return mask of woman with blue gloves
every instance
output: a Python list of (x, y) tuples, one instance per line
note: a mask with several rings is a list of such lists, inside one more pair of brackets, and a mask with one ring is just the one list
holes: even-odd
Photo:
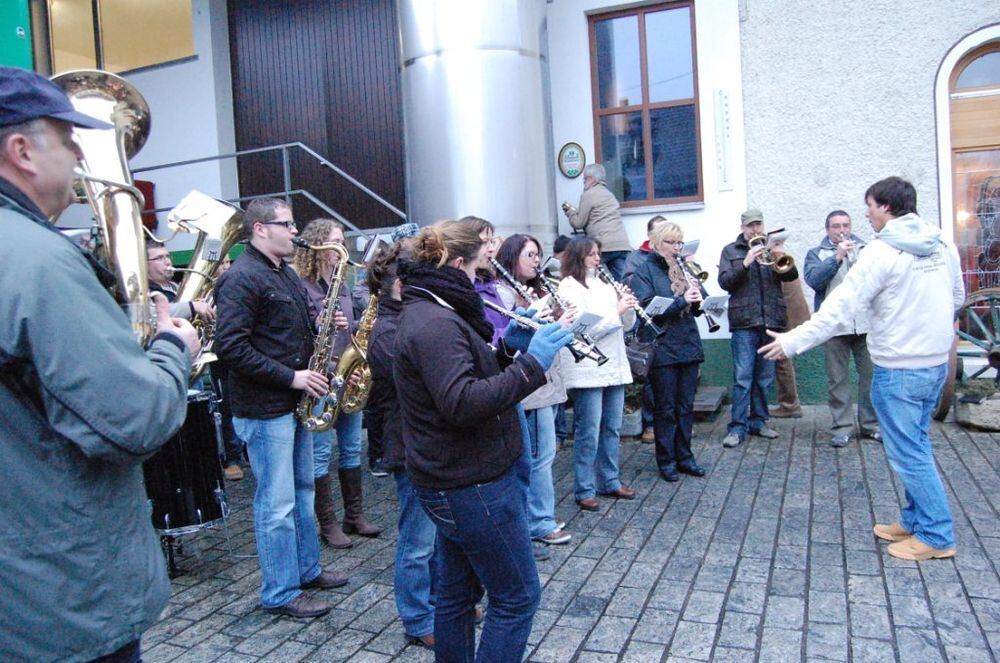
[[(495, 348), (489, 344), (494, 329), (484, 316), (483, 305), (473, 286), (476, 269), (484, 264), (490, 248), (468, 224), (448, 220), (422, 229), (413, 246), (414, 260), (399, 266), (403, 298), (395, 349), (394, 380), (399, 401), (402, 433), (406, 440), (405, 467), (418, 500), (437, 528), (438, 567), (436, 571), (435, 650), (437, 660), (522, 660), (541, 592), (526, 519), (523, 489), (513, 470), (523, 451), (522, 435), (515, 406), (526, 396), (546, 383), (545, 373), (561, 348), (571, 342), (572, 334), (558, 323), (546, 324), (533, 334), (510, 324)], [(480, 582), (488, 595), (489, 603), (477, 656), (474, 629), (474, 613)]]

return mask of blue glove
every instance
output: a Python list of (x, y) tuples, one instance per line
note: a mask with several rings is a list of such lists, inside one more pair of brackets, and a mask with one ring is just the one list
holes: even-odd
[(558, 323), (551, 323), (543, 326), (534, 334), (527, 348), (527, 353), (534, 357), (546, 372), (551, 366), (559, 350), (572, 342), (574, 334)]
[[(522, 327), (514, 320), (510, 320), (503, 334), (504, 342), (508, 349), (514, 351), (526, 352), (535, 330), (533, 330)], [(519, 315), (527, 315), (528, 312), (522, 308), (516, 307), (513, 312)]]

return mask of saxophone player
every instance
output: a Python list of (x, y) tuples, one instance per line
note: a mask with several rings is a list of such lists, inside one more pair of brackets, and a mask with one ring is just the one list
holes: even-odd
[(313, 447), (310, 434), (294, 414), (303, 391), (319, 399), (330, 388), (324, 374), (307, 369), (313, 350), (313, 327), (301, 281), (285, 260), (294, 254), (293, 238), (298, 235), (289, 202), (279, 199), (258, 199), (249, 204), (243, 218), (244, 236), (249, 240), (246, 251), (216, 284), (217, 324), (216, 345), (219, 358), (228, 368), (233, 423), (238, 435), (246, 444), (257, 486), (254, 501), (254, 526), (261, 571), (261, 606), (267, 611), (302, 618), (322, 616), (331, 610), (331, 604), (301, 591), (312, 588), (325, 589), (346, 585), (347, 577), (322, 569), (319, 563), (320, 549), (314, 521)]
[[(382, 529), (368, 522), (363, 512), (361, 454), (361, 411), (353, 413), (340, 413), (332, 429), (312, 432), (313, 448), (313, 474), (316, 488), (315, 511), (322, 539), (334, 548), (350, 548), (352, 544), (345, 531), (368, 537), (378, 536)], [(332, 276), (339, 259), (334, 251), (314, 251), (299, 247), (293, 257), (293, 267), (300, 276), (309, 307), (310, 319), (316, 320), (322, 312), (333, 282)], [(334, 295), (338, 307), (334, 317), (338, 333), (331, 351), (331, 365), (336, 366), (337, 361), (350, 344), (352, 336), (358, 329), (350, 292), (344, 281), (338, 284), (339, 292)], [(345, 244), (344, 226), (332, 219), (320, 218), (307, 223), (301, 237), (312, 246), (326, 243)], [(338, 475), (345, 511), (343, 530), (337, 521), (332, 493), (332, 481), (329, 473), (334, 431), (336, 433), (338, 452)]]
[[(139, 660), (141, 634), (157, 619), (169, 596), (169, 583), (142, 486), (141, 464), (180, 427), (186, 414), (186, 391), (192, 358), (200, 348), (196, 332), (188, 322), (170, 319), (165, 300), (157, 306), (157, 333), (143, 351), (125, 317), (99, 280), (102, 271), (78, 247), (48, 224), (73, 202), (74, 169), (83, 155), (73, 136), (74, 127), (110, 130), (111, 126), (76, 111), (62, 90), (43, 77), (23, 69), (0, 67), (0, 219), (6, 239), (0, 246), (0, 438), (5, 476), (0, 488), (0, 660)], [(141, 246), (135, 246), (135, 259), (141, 260)]]

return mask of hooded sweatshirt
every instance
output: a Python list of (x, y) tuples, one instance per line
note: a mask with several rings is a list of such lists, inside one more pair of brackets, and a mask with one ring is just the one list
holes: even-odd
[(873, 364), (885, 368), (919, 369), (940, 365), (947, 361), (954, 337), (954, 313), (962, 304), (965, 297), (958, 254), (954, 245), (941, 238), (941, 230), (912, 213), (889, 221), (860, 255), (858, 261), (848, 273), (843, 283), (829, 293), (820, 310), (807, 322), (782, 336), (780, 343), (786, 355), (795, 356), (824, 342), (836, 334), (839, 326), (865, 310), (869, 310), (871, 327), (867, 342)]

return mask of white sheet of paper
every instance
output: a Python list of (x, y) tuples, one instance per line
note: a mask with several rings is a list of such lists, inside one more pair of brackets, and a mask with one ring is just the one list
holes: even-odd
[(705, 299), (702, 305), (702, 309), (711, 315), (719, 317), (727, 311), (729, 300), (729, 295), (724, 295), (720, 296), (711, 296)]
[(593, 313), (587, 312), (582, 312), (575, 320), (569, 329), (575, 334), (584, 334), (601, 321), (601, 317)]
[(650, 316), (656, 316), (664, 313), (674, 300), (675, 299), (671, 298), (660, 296), (655, 296), (645, 308), (645, 312)]

